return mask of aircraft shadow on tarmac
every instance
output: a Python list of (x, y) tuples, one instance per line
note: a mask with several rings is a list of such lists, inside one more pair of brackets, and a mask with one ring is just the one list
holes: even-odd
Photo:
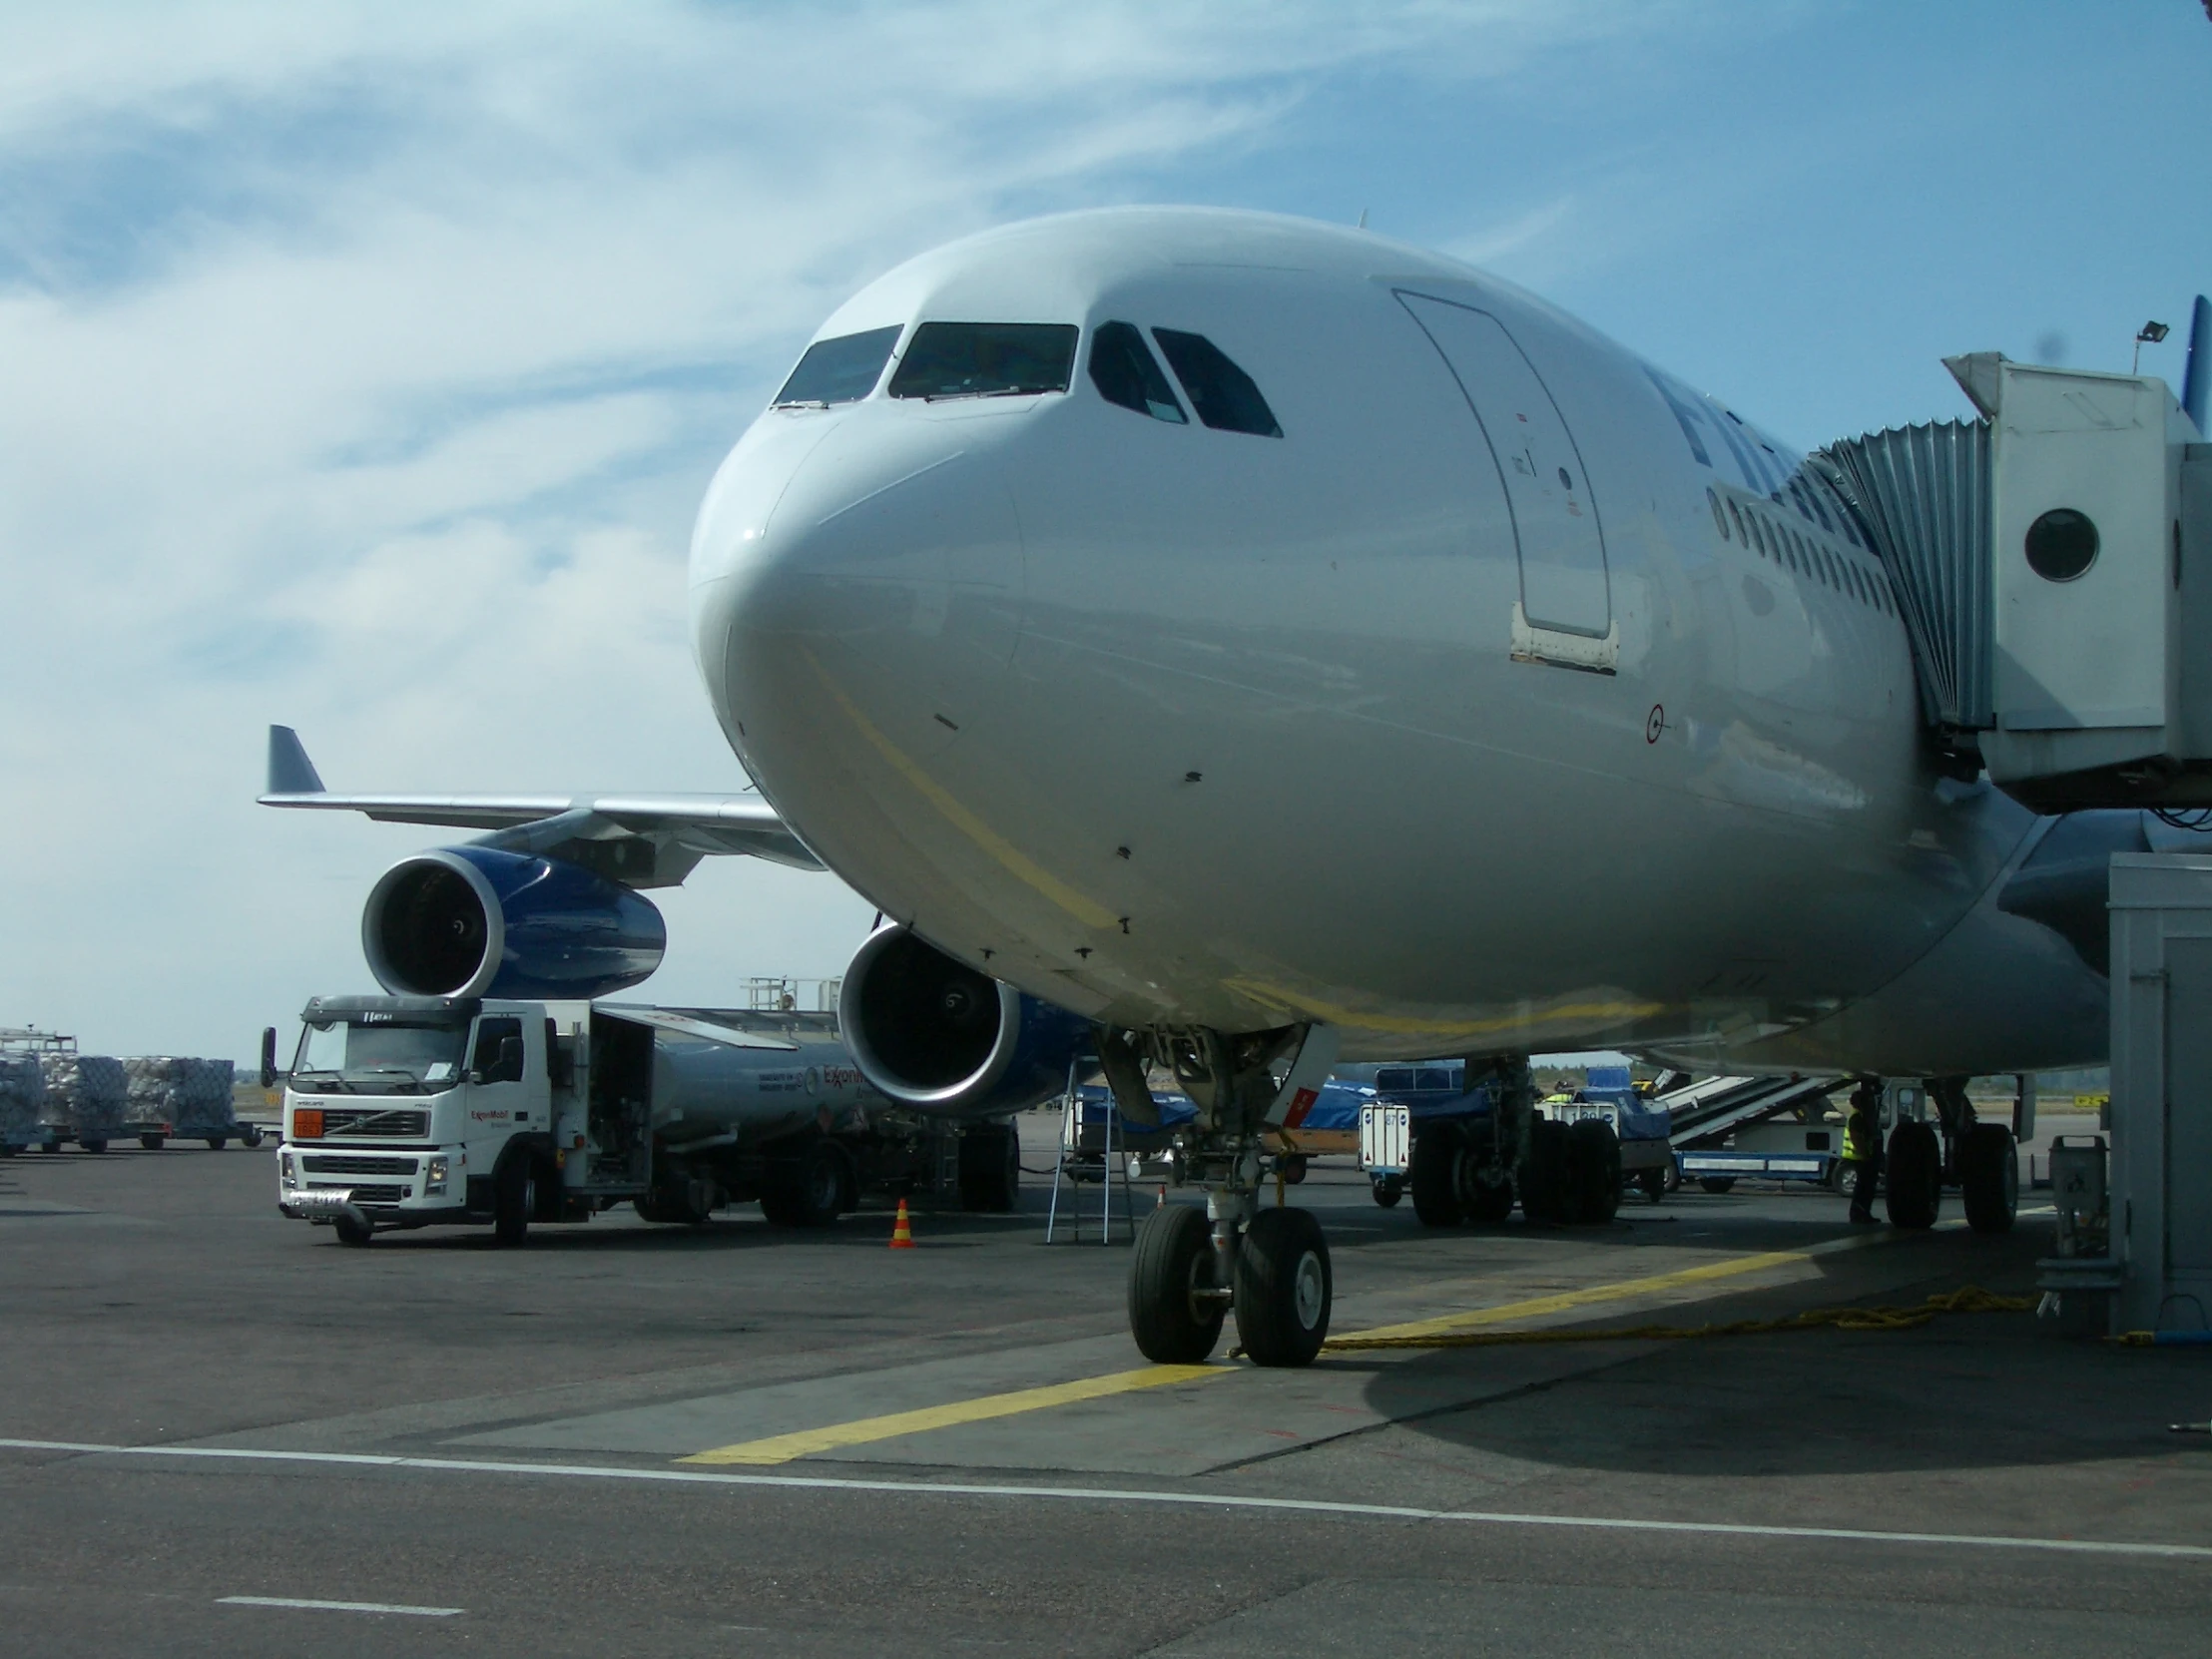
[[(1370, 1409), (1463, 1457), (1623, 1473), (1699, 1477), (1819, 1476), (2066, 1464), (2117, 1457), (2171, 1457), (2170, 1421), (2204, 1417), (2206, 1381), (2186, 1351), (2134, 1351), (2060, 1338), (2022, 1312), (1948, 1316), (1914, 1331), (1857, 1333), (1823, 1330), (1650, 1343), (1534, 1345), (1433, 1351), (1379, 1368), (1364, 1393)], [(1857, 1263), (1823, 1265), (1823, 1279), (1614, 1318), (1607, 1325), (1697, 1325), (1776, 1317), (1831, 1303), (1909, 1305), (1969, 1280), (2001, 1294), (2024, 1294), (2049, 1240), (2035, 1232), (1972, 1242), (1971, 1260), (1923, 1259), (1909, 1284), (1892, 1272), (1870, 1291)], [(1360, 1367), (1357, 1356), (1322, 1360), (1321, 1365)]]

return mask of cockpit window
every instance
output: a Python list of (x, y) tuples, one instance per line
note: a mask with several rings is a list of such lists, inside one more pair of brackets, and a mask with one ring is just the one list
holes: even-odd
[(929, 399), (1065, 392), (1069, 386), (1079, 329), (1071, 324), (940, 322), (924, 322), (917, 329), (889, 383), (891, 397)]
[(1256, 384), (1249, 375), (1203, 335), (1158, 327), (1152, 331), (1202, 422), (1211, 428), (1281, 438), (1283, 431)]
[(1137, 328), (1127, 321), (1108, 321), (1093, 332), (1088, 373), (1102, 396), (1113, 404), (1169, 422), (1187, 424), (1187, 418), (1168, 381)]
[(774, 406), (816, 405), (821, 406), (862, 399), (872, 391), (901, 329), (894, 325), (817, 341), (810, 346), (774, 401)]

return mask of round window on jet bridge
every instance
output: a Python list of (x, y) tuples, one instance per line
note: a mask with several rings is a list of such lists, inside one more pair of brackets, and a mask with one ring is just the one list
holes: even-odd
[(2072, 581), (2087, 571), (2099, 551), (2099, 534), (2091, 518), (2071, 508), (2055, 508), (2040, 515), (2028, 528), (2025, 539), (2025, 556), (2030, 567), (2037, 575), (2054, 582)]

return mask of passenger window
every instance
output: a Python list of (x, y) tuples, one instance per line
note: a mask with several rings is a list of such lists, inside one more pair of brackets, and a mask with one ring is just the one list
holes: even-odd
[(1187, 418), (1165, 376), (1136, 326), (1125, 321), (1108, 321), (1094, 330), (1089, 360), (1089, 376), (1103, 397), (1110, 403), (1169, 422), (1187, 424)]
[(774, 406), (823, 406), (865, 398), (872, 391), (901, 329), (895, 325), (818, 341), (810, 346), (774, 400)]
[(1715, 491), (1708, 487), (1708, 501), (1717, 528), (1724, 540), (1729, 539), (1729, 528), (1718, 497)]
[(1283, 431), (1256, 384), (1247, 373), (1203, 335), (1158, 327), (1152, 331), (1203, 424), (1211, 428), (1281, 438)]
[(1735, 524), (1737, 539), (1748, 546), (1752, 545), (1752, 539), (1745, 529), (1744, 516), (1736, 502), (1732, 498), (1728, 503), (1728, 510)]
[(524, 1053), (520, 1018), (502, 1017), (487, 1017), (479, 1020), (471, 1069), (477, 1072), (485, 1083), (518, 1082), (522, 1080)]
[(935, 399), (1065, 392), (1069, 386), (1079, 330), (1072, 324), (924, 322), (917, 329), (890, 381), (889, 394), (895, 398)]

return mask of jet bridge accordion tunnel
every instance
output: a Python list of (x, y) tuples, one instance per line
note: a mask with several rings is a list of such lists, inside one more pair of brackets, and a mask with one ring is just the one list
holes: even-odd
[(2209, 342), (2200, 319), (2183, 405), (2158, 377), (2053, 369), (1982, 353), (1944, 359), (1982, 419), (1897, 428), (1833, 444), (1810, 462), (1858, 511), (1892, 577), (1916, 656), (1924, 717), (1937, 748), (1962, 778), (1986, 769), (1992, 782), (2035, 811), (2212, 808), (2212, 445), (2201, 440)]

